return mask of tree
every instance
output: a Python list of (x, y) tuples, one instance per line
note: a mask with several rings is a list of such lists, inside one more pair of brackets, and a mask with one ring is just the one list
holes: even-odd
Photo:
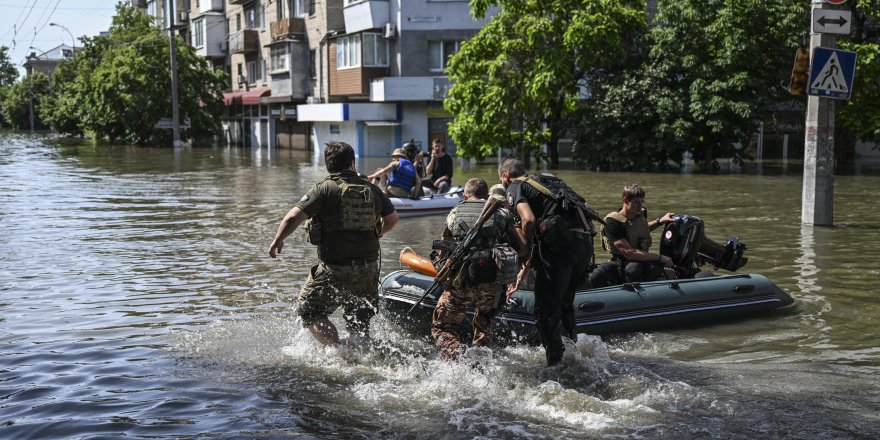
[(18, 70), (12, 62), (9, 53), (9, 48), (6, 46), (0, 46), (0, 89), (14, 84), (18, 76)]
[(8, 123), (15, 129), (23, 129), (31, 127), (30, 117), (33, 111), (34, 120), (33, 128), (47, 128), (42, 116), (42, 103), (45, 96), (49, 95), (50, 84), (47, 75), (36, 72), (31, 75), (27, 76), (21, 81), (9, 87), (3, 97), (2, 102), (2, 111)]
[(735, 142), (745, 145), (756, 130), (757, 125), (770, 111), (771, 104), (787, 97), (784, 85), (789, 77), (792, 55), (804, 37), (806, 20), (809, 16), (809, 2), (768, 2), (764, 0), (660, 0), (658, 14), (650, 35), (653, 44), (646, 73), (652, 82), (652, 102), (659, 118), (656, 130), (659, 141), (667, 151), (686, 149), (691, 151), (695, 160), (710, 163), (719, 157), (743, 158), (743, 152), (734, 147)]
[[(171, 131), (154, 128), (159, 119), (171, 114), (169, 40), (152, 22), (150, 18), (132, 7), (119, 3), (108, 36), (83, 38), (83, 47), (70, 62), (62, 64), (53, 76), (54, 99), (48, 105), (47, 119), (58, 132), (69, 134), (93, 133), (96, 137), (125, 141), (137, 144), (156, 143), (170, 144)], [(219, 128), (222, 109), (221, 94), (225, 73), (212, 71), (206, 60), (196, 54), (194, 50), (179, 40), (177, 45), (179, 102), (181, 119), (190, 119), (191, 128), (182, 130), (182, 137), (202, 137), (216, 132)]]
[(837, 108), (841, 126), (849, 130), (860, 140), (880, 144), (880, 0), (853, 0), (847, 4), (852, 12), (852, 31), (848, 38), (840, 38), (838, 42), (839, 48), (855, 51), (858, 55), (853, 87), (852, 99)]
[(575, 109), (579, 98), (579, 83), (590, 71), (615, 65), (623, 54), (629, 37), (645, 27), (645, 2), (638, 0), (471, 0), (471, 12), (475, 17), (484, 18), (489, 7), (496, 6), (501, 9), (476, 36), (463, 44), (460, 51), (449, 60), (448, 73), (453, 86), (444, 105), (455, 117), (448, 130), (463, 156), (482, 158), (495, 153), (499, 147), (514, 148), (525, 158), (530, 154), (540, 159), (542, 146), (546, 144), (551, 168), (559, 165), (557, 142), (566, 129), (565, 122)]
[[(12, 62), (8, 52), (9, 48), (6, 46), (0, 46), (0, 102), (4, 101), (10, 87), (15, 83), (19, 72)], [(0, 109), (0, 126), (4, 123), (8, 123), (2, 109)]]

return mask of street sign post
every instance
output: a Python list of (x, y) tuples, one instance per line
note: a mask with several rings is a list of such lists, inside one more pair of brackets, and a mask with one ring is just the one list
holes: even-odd
[(828, 9), (812, 9), (812, 33), (827, 33), (845, 35), (849, 35), (851, 30), (851, 11)]
[(820, 47), (815, 47), (811, 59), (811, 72), (807, 94), (822, 97), (847, 100), (851, 98), (856, 61), (856, 52)]

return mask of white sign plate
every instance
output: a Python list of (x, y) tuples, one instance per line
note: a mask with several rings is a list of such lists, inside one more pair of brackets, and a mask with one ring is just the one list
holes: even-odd
[(823, 9), (812, 9), (812, 33), (818, 33), (837, 34), (846, 35), (850, 34), (851, 28), (851, 12), (843, 10)]

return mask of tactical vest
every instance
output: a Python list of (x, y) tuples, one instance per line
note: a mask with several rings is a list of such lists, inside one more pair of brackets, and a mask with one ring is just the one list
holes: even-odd
[[(454, 218), (451, 225), (448, 225), (453, 236), (456, 241), (462, 240), (469, 230), (479, 219), (481, 213), (486, 203), (486, 200), (463, 200), (456, 205)], [(490, 248), (497, 242), (498, 234), (494, 222), (494, 214), (484, 222), (477, 235), (478, 246), (484, 249)]]
[(339, 174), (333, 174), (325, 179), (334, 181), (339, 187), (339, 195), (340, 201), (338, 215), (321, 218), (321, 227), (322, 235), (340, 231), (371, 231), (376, 234), (376, 226), (377, 216), (375, 206), (375, 196), (369, 184), (359, 176), (343, 176)]
[[(641, 213), (631, 220), (629, 220), (623, 215), (616, 211), (606, 215), (604, 219), (612, 219), (622, 223), (626, 231), (626, 238), (631, 247), (647, 252), (652, 244), (648, 222), (644, 215)], [(622, 257), (616, 247), (610, 241), (606, 235), (603, 226), (602, 235), (603, 248), (615, 256)]]
[(416, 171), (415, 165), (410, 161), (403, 158), (398, 158), (398, 165), (392, 172), (388, 182), (391, 185), (399, 187), (409, 191), (412, 189), (415, 183)]

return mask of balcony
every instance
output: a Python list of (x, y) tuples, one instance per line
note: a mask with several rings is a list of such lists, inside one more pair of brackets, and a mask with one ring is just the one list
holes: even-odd
[(436, 77), (388, 77), (373, 79), (370, 84), (370, 101), (375, 102), (418, 101), (442, 101), (446, 96), (450, 83), (448, 77), (444, 76)]
[(303, 39), (305, 34), (305, 22), (304, 18), (298, 17), (293, 17), (271, 22), (270, 27), (271, 37), (273, 41), (288, 39)]
[(345, 23), (345, 29), (346, 33), (353, 33), (365, 30), (381, 28), (389, 21), (389, 0), (365, 0), (363, 1), (347, 1), (343, 11)]
[(247, 53), (259, 51), (260, 49), (259, 31), (255, 29), (248, 29), (229, 35), (229, 52), (232, 54)]

